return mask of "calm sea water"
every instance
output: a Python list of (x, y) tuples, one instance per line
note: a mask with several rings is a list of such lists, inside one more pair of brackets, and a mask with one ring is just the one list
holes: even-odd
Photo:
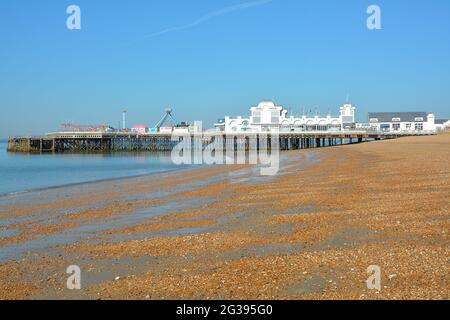
[(162, 155), (149, 153), (129, 154), (89, 154), (85, 155), (59, 154), (28, 154), (6, 153), (7, 141), (0, 141), (0, 195), (71, 184), (141, 175), (174, 170), (184, 168), (173, 164), (169, 154)]

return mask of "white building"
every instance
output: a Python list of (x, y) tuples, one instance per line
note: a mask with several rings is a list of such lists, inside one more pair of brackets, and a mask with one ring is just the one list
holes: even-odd
[(435, 124), (437, 132), (438, 131), (449, 131), (450, 129), (450, 119), (435, 119)]
[(317, 116), (311, 117), (304, 116), (300, 117), (289, 116), (287, 110), (271, 101), (264, 101), (255, 106), (250, 109), (250, 117), (226, 117), (218, 121), (215, 126), (218, 130), (226, 132), (266, 132), (271, 131), (290, 132), (313, 131), (336, 131), (355, 127), (355, 112), (356, 108), (350, 104), (344, 104), (340, 109), (340, 117), (332, 117), (328, 115), (324, 117)]
[(368, 117), (370, 130), (388, 132), (436, 132), (435, 117), (433, 113), (419, 112), (381, 112), (379, 113), (369, 113)]

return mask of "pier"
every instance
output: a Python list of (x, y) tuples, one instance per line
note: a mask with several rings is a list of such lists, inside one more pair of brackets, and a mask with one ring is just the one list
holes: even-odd
[[(224, 140), (223, 150), (242, 147), (246, 150), (253, 148), (259, 149), (261, 137), (266, 135), (247, 133), (226, 134), (222, 132), (209, 132), (194, 134), (183, 134), (178, 137), (170, 133), (153, 133), (141, 134), (119, 133), (85, 132), (58, 132), (39, 137), (9, 137), (7, 152), (38, 153), (99, 153), (122, 152), (144, 152), (171, 151), (175, 145), (184, 139), (191, 139), (192, 143), (197, 139), (201, 139), (203, 147), (210, 144), (219, 137)], [(346, 143), (360, 143), (373, 140), (391, 139), (406, 136), (402, 134), (361, 131), (313, 131), (311, 132), (280, 132), (275, 135), (279, 140), (279, 146), (281, 150), (287, 150), (304, 149), (329, 146), (334, 146)], [(430, 133), (419, 132), (415, 134), (407, 135), (430, 135)], [(270, 137), (268, 143), (270, 147)]]

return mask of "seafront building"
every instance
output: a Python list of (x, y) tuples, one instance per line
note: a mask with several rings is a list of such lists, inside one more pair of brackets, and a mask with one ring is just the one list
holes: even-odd
[(437, 131), (435, 115), (433, 113), (421, 112), (372, 112), (368, 114), (368, 128), (373, 131), (390, 132), (401, 132), (405, 133), (412, 132), (435, 132)]
[(235, 133), (238, 132), (246, 132), (253, 133), (277, 131), (282, 132), (324, 131), (339, 131), (345, 129), (352, 129), (356, 127), (355, 118), (356, 107), (348, 103), (340, 107), (340, 117), (334, 117), (330, 115), (323, 117), (317, 115), (311, 118), (305, 115), (298, 117), (288, 115), (288, 110), (279, 105), (277, 105), (272, 101), (263, 101), (256, 106), (250, 108), (250, 116), (245, 117), (243, 116), (233, 117), (227, 116), (216, 123), (215, 126), (218, 131)]
[(438, 131), (450, 131), (450, 119), (435, 119), (435, 124), (437, 132)]

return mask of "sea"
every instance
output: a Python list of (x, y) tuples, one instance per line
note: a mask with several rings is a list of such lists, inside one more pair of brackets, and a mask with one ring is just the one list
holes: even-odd
[(153, 153), (123, 153), (101, 154), (33, 154), (7, 153), (7, 141), (1, 139), (0, 144), (0, 197), (7, 195), (74, 184), (139, 176), (188, 168), (188, 166), (175, 165), (171, 159), (170, 153), (157, 154)]

